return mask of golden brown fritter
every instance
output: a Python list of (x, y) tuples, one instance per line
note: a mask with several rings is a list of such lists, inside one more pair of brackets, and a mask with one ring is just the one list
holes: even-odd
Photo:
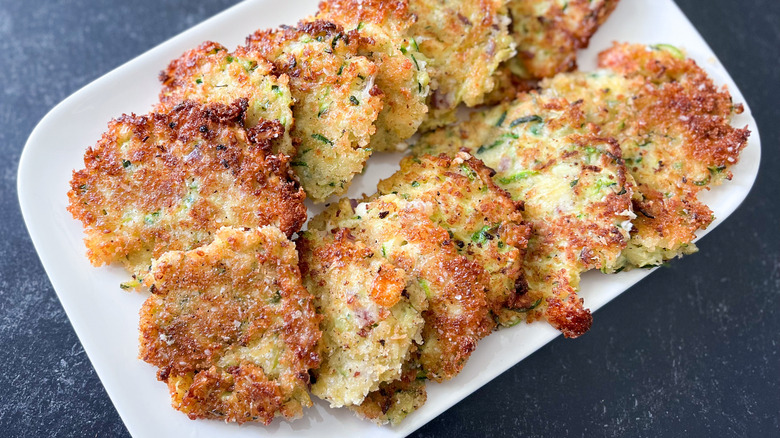
[(413, 300), (405, 290), (407, 282), (404, 272), (351, 236), (349, 229), (319, 230), (303, 232), (298, 241), (301, 257), (300, 264), (305, 286), (314, 294), (318, 313), (323, 316), (322, 329), (323, 362), (319, 369), (315, 370), (312, 391), (315, 395), (328, 401), (335, 407), (361, 403), (368, 393), (378, 389), (381, 383), (390, 382), (400, 377), (402, 365), (414, 347), (414, 341), (419, 342), (423, 321), (421, 313), (425, 306), (424, 297), (416, 296)]
[(513, 42), (508, 30), (509, 21), (506, 2), (502, 0), (409, 0), (409, 11), (416, 19), (408, 32), (428, 60), (428, 69), (432, 81), (429, 118), (423, 125), (426, 130), (455, 120), (455, 109), (461, 101), (470, 107), (483, 103), (484, 97), (494, 86), (493, 74), (501, 62), (510, 58), (514, 53)]
[[(520, 269), (529, 231), (520, 214), (521, 204), (515, 202), (490, 179), (491, 171), (466, 153), (454, 158), (440, 157), (409, 158), (403, 161), (401, 171), (379, 184), (379, 193), (361, 201), (342, 200), (314, 218), (300, 240), (303, 280), (316, 296), (318, 310), (324, 315), (325, 349), (323, 364), (313, 391), (333, 404), (351, 406), (362, 415), (380, 422), (399, 421), (425, 401), (424, 382), (413, 382), (416, 378), (442, 380), (451, 378), (460, 371), (479, 340), (494, 330), (496, 314), (505, 306), (511, 307), (525, 289)], [(408, 369), (415, 369), (415, 376), (409, 379)], [(367, 386), (364, 373), (371, 377)], [(388, 339), (387, 332), (397, 335)]]
[(211, 242), (214, 232), (222, 226), (253, 227), (272, 224), (289, 236), (298, 231), (306, 219), (305, 196), (288, 167), (288, 156), (272, 154), (272, 144), (282, 137), (285, 128), (277, 121), (262, 121), (248, 131), (240, 125), (247, 107), (247, 100), (239, 100), (228, 106), (219, 104), (203, 106), (190, 102), (174, 107), (170, 113), (153, 113), (141, 116), (125, 115), (111, 122), (100, 140), (84, 154), (85, 169), (74, 172), (69, 193), (69, 211), (84, 224), (88, 259), (96, 266), (114, 262), (122, 263), (132, 274), (143, 274), (148, 270), (152, 260), (171, 250), (188, 250)]
[(278, 151), (291, 156), (296, 155), (289, 132), (293, 125), (292, 98), (288, 84), (290, 79), (285, 75), (277, 76), (273, 74), (274, 66), (255, 51), (239, 48), (233, 54), (218, 43), (206, 42), (195, 49), (189, 51), (170, 63), (166, 70), (160, 73), (160, 78), (163, 85), (156, 111), (166, 113), (187, 99), (203, 104), (220, 103), (228, 105), (239, 99), (246, 99), (248, 104), (243, 120), (245, 128), (253, 128), (262, 120), (276, 120), (284, 126), (284, 134), (281, 140), (277, 142)]
[(408, 29), (413, 21), (406, 0), (383, 1), (379, 0), (328, 0), (320, 3), (319, 10), (316, 18), (333, 22), (343, 27), (353, 35), (358, 35), (359, 53), (368, 57), (378, 65), (376, 84), (384, 93), (383, 100), (384, 104), (376, 122), (376, 133), (372, 136), (370, 145), (373, 150), (392, 151), (405, 149), (408, 145), (404, 142), (415, 133), (428, 112), (427, 99), (430, 90), (425, 58), (419, 51), (414, 39), (407, 36)]
[(407, 201), (396, 195), (382, 195), (369, 202), (359, 204), (353, 211), (351, 229), (353, 234), (406, 273), (408, 293), (413, 296), (425, 295), (429, 307), (423, 312), (424, 324), (420, 349), (420, 364), (428, 378), (440, 381), (448, 379), (459, 373), (479, 340), (491, 332), (495, 324), (490, 314), (486, 296), (490, 286), (488, 273), (482, 267), (459, 253), (456, 245), (446, 229), (429, 218), (435, 214), (435, 206), (421, 202)]
[(358, 54), (356, 41), (338, 25), (320, 20), (300, 24), (298, 28), (285, 27), (274, 30), (259, 31), (247, 38), (246, 50), (255, 51), (272, 62), (278, 71), (290, 77), (289, 85), (294, 99), (293, 114), (296, 122), (291, 135), (300, 142), (297, 154), (291, 163), (295, 170), (307, 195), (318, 203), (332, 195), (345, 193), (353, 177), (362, 171), (366, 160), (370, 155), (369, 140), (376, 130), (374, 124), (382, 107), (382, 92), (376, 84), (377, 64)]
[(312, 406), (308, 395), (309, 371), (320, 364), (317, 346), (321, 333), (311, 294), (302, 286), (295, 246), (278, 228), (268, 227), (250, 229), (223, 228), (216, 232), (213, 242), (196, 250), (167, 252), (156, 260), (144, 281), (152, 293), (142, 307), (140, 327), (140, 358), (159, 368), (158, 378), (169, 385), (173, 407), (187, 414), (191, 419), (208, 418), (237, 422), (258, 421), (268, 425), (277, 414), (289, 418), (301, 417), (303, 407)]
[(633, 184), (620, 157), (620, 149), (615, 141), (596, 136), (586, 127), (579, 106), (559, 99), (547, 100), (535, 94), (530, 94), (519, 100), (473, 114), (469, 121), (424, 135), (415, 147), (415, 153), (441, 153), (456, 154), (460, 150), (468, 150), (496, 171), (493, 180), (511, 194), (514, 199), (525, 201), (524, 219), (531, 223), (533, 231), (530, 238), (523, 267), (528, 288), (514, 303), (514, 309), (506, 308), (500, 314), (500, 322), (505, 325), (514, 324), (525, 316), (528, 322), (542, 317), (569, 337), (579, 336), (589, 329), (593, 318), (577, 296), (580, 273), (589, 269), (610, 267), (626, 244), (630, 227)]
[(576, 51), (587, 47), (590, 39), (600, 26), (606, 20), (617, 5), (618, 0), (510, 0), (508, 4), (509, 12), (512, 18), (511, 32), (517, 46), (517, 56), (507, 63), (516, 76), (527, 79), (551, 77), (557, 73), (571, 71), (576, 68)]
[(489, 286), (489, 277), (483, 268), (461, 255), (446, 229), (438, 225), (429, 217), (435, 207), (421, 202), (407, 201), (396, 195), (391, 194), (368, 199), (354, 207), (349, 200), (344, 200), (328, 209), (310, 222), (307, 234), (315, 232), (322, 236), (343, 228), (349, 230), (349, 235), (405, 273), (405, 293), (414, 304), (422, 313), (425, 325), (422, 332), (421, 361), (426, 376), (438, 380), (450, 378), (458, 373), (475, 347), (478, 340), (487, 335), (495, 325), (488, 309), (486, 296)]
[(487, 299), (491, 311), (495, 317), (505, 308), (523, 308), (521, 295), (528, 289), (521, 269), (531, 228), (522, 219), (523, 204), (512, 200), (509, 194), (497, 186), (491, 178), (494, 172), (477, 159), (463, 153), (452, 159), (442, 156), (408, 157), (402, 160), (400, 170), (389, 178), (379, 182), (377, 189), (379, 194), (396, 194), (407, 200), (436, 206), (432, 219), (447, 230), (460, 253), (484, 268), (490, 276), (490, 286), (487, 293)]
[(666, 45), (651, 46), (624, 44), (617, 44), (600, 54), (599, 63), (603, 70), (592, 73), (561, 74), (541, 84), (546, 95), (564, 97), (571, 101), (580, 100), (587, 121), (599, 126), (601, 134), (616, 138), (620, 143), (628, 169), (636, 180), (641, 197), (633, 203), (637, 216), (631, 241), (615, 268), (638, 266), (656, 266), (668, 259), (695, 251), (692, 241), (697, 231), (706, 227), (712, 220), (712, 214), (708, 207), (696, 199), (698, 192), (732, 177), (729, 167), (737, 162), (740, 151), (746, 146), (749, 130), (729, 126), (731, 116), (742, 111), (742, 105), (735, 105), (727, 91), (716, 87), (703, 70), (674, 47)]

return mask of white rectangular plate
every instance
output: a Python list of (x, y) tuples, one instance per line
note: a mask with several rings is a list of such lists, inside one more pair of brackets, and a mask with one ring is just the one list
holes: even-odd
[[(242, 43), (245, 36), (258, 29), (293, 23), (316, 10), (317, 0), (286, 1), (283, 7), (273, 0), (252, 0), (240, 4), (175, 37), (91, 83), (55, 107), (36, 127), (23, 150), (18, 176), (18, 195), (28, 230), (52, 284), (102, 382), (133, 437), (188, 436), (258, 437), (263, 436), (368, 436), (397, 437), (406, 436), (548, 342), (559, 334), (545, 323), (525, 324), (495, 333), (482, 341), (461, 374), (444, 384), (428, 384), (428, 402), (396, 428), (380, 427), (356, 418), (350, 411), (329, 409), (321, 400), (305, 413), (304, 418), (290, 423), (278, 420), (268, 427), (250, 424), (240, 426), (216, 421), (193, 421), (171, 408), (167, 387), (155, 379), (155, 369), (137, 358), (138, 311), (147, 294), (121, 292), (118, 284), (127, 279), (123, 269), (116, 267), (93, 268), (86, 259), (81, 225), (65, 210), (72, 169), (83, 168), (83, 151), (97, 141), (109, 120), (126, 112), (147, 113), (160, 90), (156, 75), (169, 61), (205, 40), (216, 40), (231, 48)], [(672, 44), (685, 49), (718, 83), (726, 85), (737, 102), (745, 103), (741, 93), (701, 36), (671, 0), (623, 0), (580, 58), (581, 69), (594, 69), (596, 54), (616, 41)], [(703, 195), (717, 216), (709, 231), (730, 215), (747, 195), (757, 174), (760, 158), (760, 142), (755, 122), (746, 104), (744, 113), (733, 121), (739, 127), (747, 125), (753, 133), (738, 165), (733, 168), (735, 179)], [(652, 272), (644, 269), (607, 276), (595, 272), (584, 275), (581, 294), (591, 310), (596, 310)], [(399, 154), (375, 155), (369, 162), (369, 169), (354, 182), (349, 194), (374, 193), (377, 181), (390, 175), (398, 168)]]

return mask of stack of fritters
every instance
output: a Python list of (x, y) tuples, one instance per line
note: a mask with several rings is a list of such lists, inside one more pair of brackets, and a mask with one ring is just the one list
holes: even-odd
[[(323, 364), (317, 372), (313, 392), (336, 406), (358, 406), (370, 392), (380, 392), (369, 396), (369, 404), (384, 394), (395, 395), (395, 380), (410, 383), (409, 375), (438, 380), (450, 379), (460, 371), (479, 340), (494, 330), (496, 312), (504, 306), (511, 306), (526, 289), (520, 268), (529, 231), (520, 214), (522, 205), (513, 201), (492, 182), (490, 170), (466, 153), (452, 159), (432, 156), (404, 159), (400, 172), (379, 184), (378, 194), (358, 202), (343, 200), (313, 219), (299, 241), (304, 283), (315, 296), (318, 309), (323, 315)], [(415, 395), (404, 400), (409, 406), (397, 406), (388, 417), (387, 410), (376, 420), (396, 422), (424, 401), (424, 391), (417, 385)], [(373, 418), (370, 409), (356, 408)]]
[(717, 88), (702, 69), (692, 60), (686, 59), (678, 49), (667, 45), (653, 46), (618, 44), (600, 54), (599, 63), (603, 70), (592, 73), (563, 74), (542, 82), (542, 95), (566, 98), (569, 102), (580, 102), (587, 122), (597, 124), (601, 135), (615, 138), (620, 144), (627, 167), (637, 182), (640, 195), (634, 202), (635, 220), (631, 241), (613, 268), (656, 266), (673, 257), (694, 252), (696, 248), (692, 242), (698, 230), (706, 228), (713, 219), (711, 210), (697, 199), (698, 193), (731, 177), (730, 167), (737, 162), (739, 154), (746, 145), (749, 132), (746, 128), (738, 129), (729, 125), (732, 115), (742, 112), (742, 106), (734, 104), (728, 92)]
[(589, 328), (591, 317), (575, 294), (581, 271), (596, 268), (612, 273), (628, 267), (656, 266), (673, 257), (694, 251), (694, 234), (712, 221), (711, 211), (695, 197), (700, 190), (730, 177), (728, 170), (746, 144), (748, 131), (729, 126), (730, 115), (741, 110), (725, 91), (717, 90), (701, 69), (674, 48), (623, 44), (601, 53), (600, 64), (609, 69), (592, 73), (563, 73), (541, 83), (542, 90), (519, 96), (517, 100), (473, 115), (469, 121), (424, 135), (416, 147), (417, 153), (454, 153), (465, 148), (497, 171), (496, 182), (526, 203), (526, 218), (534, 227), (525, 266), (530, 289), (527, 315), (531, 321), (539, 314), (568, 336), (578, 336)]
[(502, 324), (511, 325), (525, 315), (530, 321), (542, 316), (567, 336), (576, 337), (589, 330), (592, 318), (576, 294), (581, 271), (612, 266), (628, 240), (631, 218), (631, 198), (634, 188), (621, 159), (621, 151), (615, 141), (595, 135), (586, 125), (579, 105), (571, 105), (560, 99), (545, 99), (535, 94), (473, 115), (469, 121), (424, 135), (416, 146), (415, 153), (439, 153), (456, 154), (461, 150), (467, 150), (497, 172), (494, 181), (517, 199), (525, 200), (525, 219), (534, 226), (524, 267), (529, 289), (514, 306), (506, 306), (499, 312)]
[(285, 127), (280, 121), (259, 119), (247, 130), (249, 100), (240, 98), (231, 104), (184, 102), (144, 116), (126, 115), (112, 121), (102, 139), (85, 154), (86, 169), (74, 173), (71, 185), (69, 210), (86, 225), (88, 254), (94, 265), (120, 261), (137, 279), (123, 284), (123, 288), (139, 288), (142, 279), (152, 292), (141, 313), (141, 358), (160, 368), (159, 378), (169, 384), (174, 407), (194, 418), (218, 418), (236, 422), (259, 421), (268, 424), (277, 413), (289, 418), (301, 416), (302, 407), (311, 405), (308, 395), (309, 371), (320, 363), (316, 345), (321, 334), (309, 293), (302, 286), (294, 244), (287, 238), (300, 229), (306, 218), (303, 193), (288, 166), (289, 156), (277, 152), (286, 140)]

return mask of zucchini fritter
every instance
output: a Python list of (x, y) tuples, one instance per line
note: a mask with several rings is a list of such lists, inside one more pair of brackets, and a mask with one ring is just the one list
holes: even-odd
[[(491, 182), (489, 169), (465, 153), (456, 158), (436, 157), (410, 158), (403, 161), (401, 171), (379, 185), (379, 193), (359, 202), (345, 199), (331, 206), (311, 221), (301, 240), (304, 281), (314, 293), (318, 308), (325, 316), (325, 341), (352, 336), (352, 341), (326, 345), (320, 376), (327, 370), (325, 383), (318, 380), (313, 389), (315, 393), (331, 401), (349, 388), (358, 388), (349, 404), (364, 415), (382, 421), (398, 420), (424, 402), (425, 394), (422, 384), (411, 384), (405, 370), (416, 369), (415, 376), (442, 381), (451, 378), (460, 371), (479, 340), (495, 328), (495, 311), (511, 304), (525, 290), (520, 268), (529, 231), (519, 212), (521, 206)], [(365, 392), (363, 371), (373, 365), (372, 375), (390, 368), (389, 363), (394, 364), (391, 374), (371, 379), (370, 393)], [(353, 315), (361, 315), (357, 334), (343, 335), (339, 326), (349, 327)], [(393, 329), (404, 349), (399, 349), (383, 334)], [(337, 361), (342, 377), (331, 371), (333, 359)], [(379, 345), (372, 331), (383, 333)], [(363, 363), (364, 357), (375, 357), (369, 364)], [(334, 325), (336, 329), (333, 337), (327, 334)], [(388, 414), (388, 408), (397, 404), (397, 409)], [(362, 405), (367, 393), (369, 401)]]
[(277, 76), (273, 74), (274, 66), (258, 53), (241, 47), (231, 54), (225, 47), (213, 42), (206, 42), (197, 48), (184, 53), (181, 57), (171, 62), (165, 71), (161, 72), (160, 77), (163, 86), (156, 112), (168, 112), (185, 100), (190, 100), (203, 104), (216, 103), (229, 104), (239, 99), (246, 99), (248, 104), (243, 120), (245, 128), (253, 128), (262, 120), (276, 120), (284, 126), (284, 136), (277, 143), (278, 152), (291, 156), (296, 154), (289, 132), (293, 124), (292, 99), (288, 84), (290, 79), (285, 75)]
[(488, 273), (480, 266), (459, 253), (456, 245), (446, 229), (430, 218), (436, 216), (435, 205), (405, 200), (398, 195), (382, 195), (372, 201), (359, 204), (354, 211), (351, 227), (353, 234), (406, 273), (407, 277), (407, 290), (411, 297), (423, 293), (429, 305), (423, 315), (425, 322), (420, 349), (420, 364), (427, 377), (439, 381), (448, 379), (458, 374), (475, 348), (478, 340), (488, 335), (495, 325), (489, 311), (487, 295), (490, 286)]
[(638, 216), (635, 221), (631, 241), (614, 268), (656, 266), (667, 260), (697, 250), (692, 242), (698, 230), (706, 228), (713, 218), (711, 210), (697, 199), (698, 192), (732, 177), (729, 167), (737, 162), (740, 152), (746, 145), (750, 131), (729, 126), (731, 116), (742, 111), (742, 105), (735, 105), (727, 91), (716, 87), (703, 70), (674, 47), (666, 45), (651, 46), (624, 44), (617, 44), (600, 54), (599, 63), (603, 70), (592, 73), (576, 73), (562, 74), (542, 83), (543, 93), (550, 96), (560, 96), (572, 101), (581, 101), (586, 120), (599, 126), (601, 134), (616, 138), (620, 143), (627, 167), (636, 180), (641, 197), (634, 202), (634, 210)]
[(521, 269), (531, 228), (522, 221), (523, 204), (512, 200), (508, 193), (497, 186), (491, 178), (494, 172), (478, 160), (462, 152), (454, 159), (438, 156), (407, 157), (401, 161), (400, 170), (390, 177), (380, 182), (377, 188), (379, 194), (396, 194), (407, 200), (436, 206), (431, 219), (447, 230), (458, 249), (459, 253), (476, 262), (486, 270), (490, 277), (490, 284), (487, 294), (488, 304), (493, 315), (497, 316), (505, 308), (523, 308), (521, 295), (528, 289)]
[(204, 107), (191, 101), (177, 106), (168, 113), (153, 113), (141, 116), (125, 115), (111, 122), (100, 140), (84, 154), (85, 169), (74, 172), (69, 193), (69, 211), (85, 225), (87, 256), (95, 266), (120, 261), (132, 274), (143, 274), (148, 270), (152, 260), (169, 250), (188, 250), (211, 242), (214, 232), (222, 226), (256, 227), (269, 224), (277, 226), (288, 236), (298, 231), (306, 219), (305, 196), (288, 167), (288, 156), (272, 154), (273, 143), (283, 137), (284, 127), (277, 121), (261, 121), (253, 128), (247, 130), (241, 125), (248, 102), (242, 99), (230, 105), (212, 104)]
[(323, 315), (323, 364), (314, 373), (316, 379), (311, 391), (319, 397), (327, 400), (335, 407), (361, 403), (368, 393), (379, 388), (380, 383), (392, 381), (400, 377), (402, 364), (407, 359), (415, 341), (420, 342), (420, 333), (423, 323), (421, 312), (425, 303), (422, 297), (416, 296), (414, 300), (404, 290), (407, 282), (404, 272), (385, 260), (351, 235), (348, 229), (336, 229), (328, 231), (305, 231), (298, 241), (301, 255), (301, 269), (305, 286), (315, 295), (318, 312)]
[(383, 1), (379, 0), (328, 0), (320, 3), (317, 18), (333, 22), (350, 31), (350, 35), (358, 35), (359, 53), (368, 57), (378, 65), (376, 83), (383, 92), (383, 106), (376, 122), (376, 133), (372, 136), (370, 145), (373, 150), (388, 151), (404, 150), (408, 145), (404, 142), (415, 133), (428, 112), (427, 99), (430, 90), (425, 58), (419, 51), (414, 39), (406, 36), (413, 19), (408, 9), (406, 0)]
[(523, 266), (529, 290), (520, 296), (513, 308), (505, 308), (500, 314), (500, 323), (511, 326), (524, 316), (530, 321), (543, 317), (568, 337), (579, 336), (589, 329), (593, 318), (577, 296), (580, 273), (589, 269), (606, 267), (614, 263), (629, 237), (633, 186), (620, 157), (620, 149), (615, 141), (594, 136), (585, 125), (579, 104), (571, 106), (563, 100), (545, 100), (532, 93), (523, 99), (473, 114), (469, 121), (424, 135), (415, 147), (415, 153), (443, 153), (454, 154), (461, 150), (468, 150), (496, 171), (494, 181), (509, 192), (514, 199), (525, 200), (524, 218), (534, 227)]
[(155, 261), (145, 283), (152, 293), (141, 309), (140, 336), (140, 358), (160, 368), (158, 378), (169, 385), (173, 407), (187, 414), (191, 419), (210, 418), (237, 422), (258, 421), (268, 425), (277, 414), (289, 418), (301, 417), (303, 407), (311, 406), (308, 390), (310, 370), (317, 367), (320, 361), (316, 346), (321, 333), (311, 294), (302, 286), (295, 247), (278, 228), (268, 227), (251, 229), (223, 228), (216, 232), (213, 243), (194, 250), (167, 252)]
[(336, 24), (321, 21), (300, 24), (298, 28), (285, 27), (274, 30), (259, 31), (247, 38), (246, 51), (256, 51), (273, 63), (278, 71), (290, 77), (289, 85), (294, 99), (293, 112), (295, 120), (292, 136), (300, 142), (295, 159), (291, 162), (308, 196), (318, 203), (330, 196), (345, 193), (353, 177), (363, 170), (364, 164), (370, 155), (369, 140), (376, 130), (374, 124), (382, 107), (382, 93), (375, 83), (378, 70), (376, 64), (357, 53), (357, 43)]
[(509, 0), (508, 7), (512, 19), (511, 32), (517, 47), (517, 56), (508, 62), (508, 66), (515, 75), (525, 79), (537, 79), (549, 77), (561, 72), (573, 71), (576, 67), (576, 51), (587, 47), (590, 39), (602, 23), (606, 20), (617, 5), (619, 0)]
[(509, 18), (505, 0), (409, 0), (409, 11), (416, 19), (408, 32), (428, 60), (429, 73), (432, 81), (429, 117), (423, 125), (426, 130), (455, 121), (455, 109), (461, 101), (470, 107), (483, 103), (484, 97), (494, 86), (493, 74), (501, 62), (510, 58), (514, 53), (514, 45), (508, 30)]

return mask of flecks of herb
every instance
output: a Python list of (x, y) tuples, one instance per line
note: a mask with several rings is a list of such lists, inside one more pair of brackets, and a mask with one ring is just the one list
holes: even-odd
[(528, 177), (538, 174), (538, 171), (530, 170), (524, 170), (513, 175), (506, 177), (497, 179), (501, 184), (508, 184), (519, 181)]
[(507, 116), (507, 112), (505, 111), (504, 111), (499, 118), (495, 126), (500, 127), (503, 123), (505, 120)]
[(317, 133), (315, 133), (311, 135), (311, 137), (322, 142), (332, 146), (333, 144), (333, 142), (326, 137), (321, 134)]
[(542, 122), (543, 120), (540, 116), (536, 115), (529, 115), (531, 116), (527, 116), (521, 117), (512, 121), (509, 126), (511, 128), (524, 123), (535, 122)]
[(517, 309), (518, 312), (522, 312), (523, 313), (528, 312), (535, 309), (536, 308), (541, 304), (542, 300), (542, 298), (540, 298), (534, 302), (531, 306), (525, 308)]

